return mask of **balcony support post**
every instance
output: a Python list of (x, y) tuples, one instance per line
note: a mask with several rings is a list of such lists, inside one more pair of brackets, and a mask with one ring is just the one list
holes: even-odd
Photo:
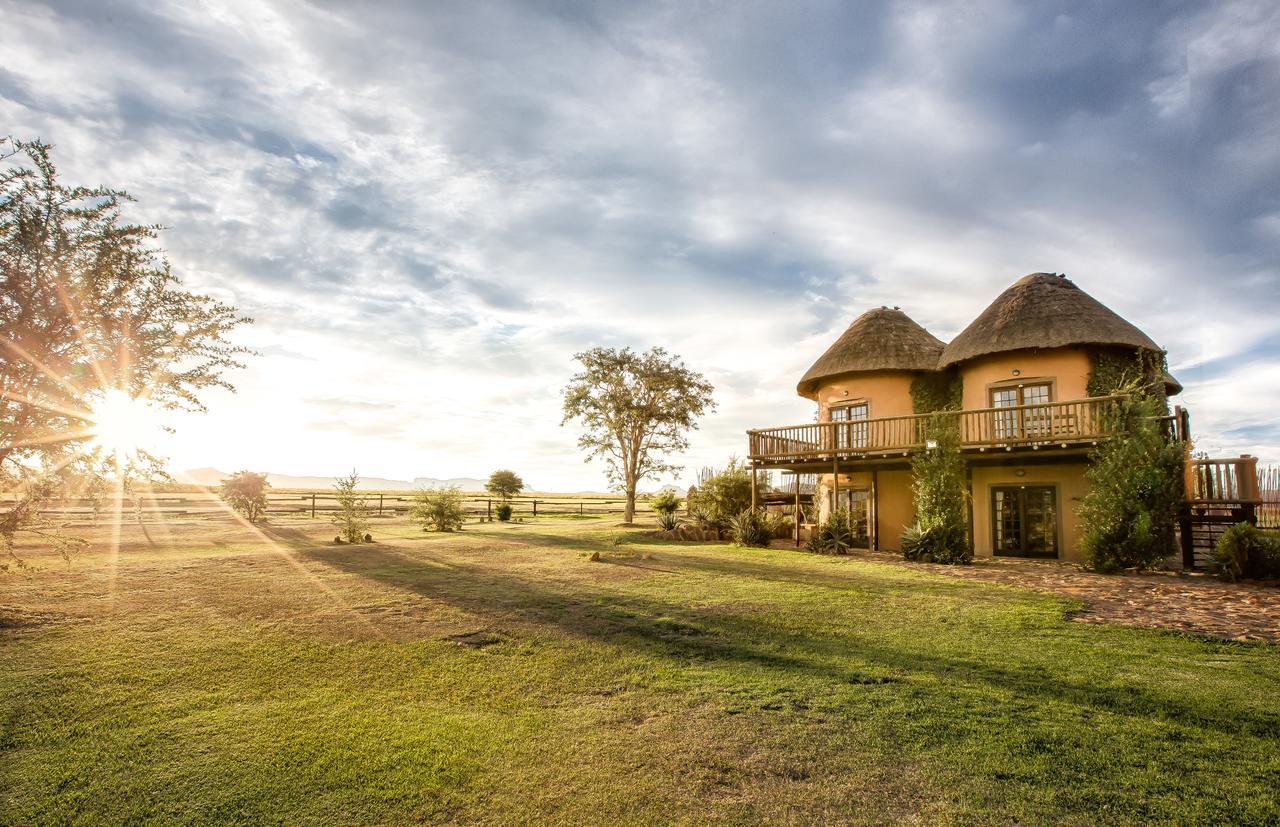
[(833, 455), (833, 481), (831, 513), (839, 508), (839, 473), (838, 458)]
[(757, 487), (757, 474), (758, 472), (756, 463), (752, 460), (751, 467), (751, 508), (753, 512), (757, 509), (758, 496)]
[(872, 551), (879, 552), (878, 521), (878, 470), (873, 467), (871, 471), (871, 487), (868, 507), (869, 511), (868, 517), (869, 529), (869, 545)]
[(795, 492), (794, 515), (795, 539), (795, 544), (796, 548), (800, 548), (800, 525), (801, 519), (800, 496), (800, 475), (798, 471), (793, 473)]

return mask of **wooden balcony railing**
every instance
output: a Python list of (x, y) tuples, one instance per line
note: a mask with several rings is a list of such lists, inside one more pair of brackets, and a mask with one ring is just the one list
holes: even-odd
[(1195, 505), (1210, 505), (1219, 503), (1250, 504), (1256, 505), (1262, 502), (1258, 479), (1257, 458), (1249, 455), (1228, 459), (1190, 459), (1185, 465), (1185, 499)]
[[(946, 412), (940, 415), (956, 420), (962, 447), (970, 449), (1036, 447), (1093, 442), (1116, 433), (1116, 404), (1124, 396), (1108, 396), (1043, 404)], [(934, 415), (915, 415), (852, 421), (817, 423), (749, 431), (749, 458), (753, 460), (793, 461), (839, 457), (855, 457), (908, 451), (924, 446), (928, 424)]]

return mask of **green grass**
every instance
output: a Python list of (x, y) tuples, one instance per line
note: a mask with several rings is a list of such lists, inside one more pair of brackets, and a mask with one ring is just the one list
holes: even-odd
[(284, 821), (295, 823), (438, 821), (605, 823), (731, 822), (1274, 823), (1280, 818), (1280, 649), (1145, 630), (1071, 623), (1071, 601), (883, 565), (783, 551), (658, 543), (638, 536), (625, 548), (612, 545), (610, 527), (535, 523), (470, 530), (459, 536), (417, 535), (405, 526), (386, 526), (375, 546), (328, 547), (291, 528), (275, 552), (241, 541), (215, 547), (192, 536), (162, 548), (125, 553), (113, 582), (108, 554), (86, 558), (72, 570), (0, 581), (10, 627), (0, 630), (0, 823)]

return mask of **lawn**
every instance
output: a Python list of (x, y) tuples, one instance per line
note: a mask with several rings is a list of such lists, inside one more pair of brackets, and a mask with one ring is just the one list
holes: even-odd
[(256, 535), (226, 520), (191, 520), (125, 529), (118, 556), (97, 545), (67, 570), (38, 548), (27, 553), (43, 570), (0, 577), (0, 816), (4, 823), (224, 822), (381, 823), (406, 821), (612, 823), (726, 822), (1129, 823), (1140, 821), (1275, 823), (1280, 817), (1280, 647), (1070, 621), (1071, 601), (894, 566), (797, 552), (665, 543), (602, 521), (545, 520), (470, 528), (461, 535), (425, 535), (400, 521), (379, 521), (372, 546), (334, 546), (325, 522), (285, 521)]

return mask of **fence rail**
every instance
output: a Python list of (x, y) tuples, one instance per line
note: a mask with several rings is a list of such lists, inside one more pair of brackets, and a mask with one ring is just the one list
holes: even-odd
[[(929, 424), (936, 415), (955, 421), (963, 447), (974, 449), (1053, 446), (1092, 442), (1116, 434), (1117, 404), (1124, 396), (1108, 396), (1043, 404), (967, 410), (934, 414), (888, 417), (855, 421), (825, 422), (749, 431), (749, 459), (770, 461), (795, 461), (904, 452), (925, 446)], [(1177, 435), (1181, 429), (1175, 415), (1164, 425)]]
[[(137, 511), (149, 516), (213, 515), (226, 512), (226, 507), (215, 493), (149, 493), (123, 498), (119, 507), (130, 513)], [(510, 500), (514, 516), (605, 516), (623, 514), (626, 500), (620, 498), (566, 497), (518, 497)], [(317, 518), (333, 514), (339, 507), (334, 492), (269, 492), (267, 499), (267, 515), (303, 515)], [(88, 498), (67, 497), (50, 500), (40, 513), (51, 516), (85, 517), (116, 512), (115, 497), (107, 496), (96, 501)], [(410, 494), (389, 494), (377, 492), (357, 492), (368, 510), (375, 515), (403, 515), (414, 505), (414, 496)], [(463, 510), (470, 518), (493, 517), (501, 499), (463, 494)], [(0, 513), (16, 499), (17, 495), (0, 495)], [(638, 512), (646, 509), (642, 499), (636, 503)]]

